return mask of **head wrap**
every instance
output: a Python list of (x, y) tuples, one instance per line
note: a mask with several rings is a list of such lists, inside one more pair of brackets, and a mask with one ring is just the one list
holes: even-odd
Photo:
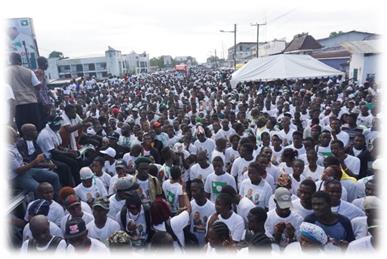
[(328, 242), (328, 238), (326, 234), (322, 228), (314, 224), (306, 222), (303, 222), (300, 226), (300, 231), (301, 235), (312, 241), (321, 244), (319, 245), (324, 245)]

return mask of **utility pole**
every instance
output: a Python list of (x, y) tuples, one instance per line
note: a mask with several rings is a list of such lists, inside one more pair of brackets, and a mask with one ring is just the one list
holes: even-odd
[(236, 38), (237, 26), (238, 25), (234, 24), (234, 30), (232, 31), (228, 31), (220, 30), (220, 32), (234, 33), (234, 46), (233, 57), (234, 65), (234, 69), (236, 69)]
[(251, 24), (251, 26), (256, 26), (257, 28), (257, 44), (256, 49), (257, 47), (256, 56), (258, 59), (259, 55), (259, 29), (261, 25), (264, 26), (262, 25), (266, 25), (266, 22), (262, 24), (256, 23), (255, 24)]

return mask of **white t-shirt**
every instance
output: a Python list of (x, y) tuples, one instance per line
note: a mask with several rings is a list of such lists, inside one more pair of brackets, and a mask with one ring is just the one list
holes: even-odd
[(218, 156), (222, 158), (224, 165), (226, 164), (225, 154), (224, 153), (219, 151), (215, 149), (212, 153), (210, 161), (210, 163), (212, 163), (214, 158)]
[(303, 144), (301, 148), (296, 148), (294, 145), (294, 144), (291, 145), (286, 148), (292, 148), (292, 149), (297, 151), (298, 153), (298, 157), (301, 155), (306, 153), (305, 146), (304, 148)]
[(351, 220), (351, 223), (355, 239), (358, 239), (366, 236), (369, 235), (368, 231), (367, 216), (360, 216), (362, 217), (357, 217)]
[(190, 180), (192, 180), (198, 178), (205, 182), (207, 177), (212, 173), (214, 172), (214, 170), (212, 164), (210, 164), (207, 168), (203, 168), (197, 163), (190, 168)]
[(112, 177), (110, 175), (103, 171), (102, 175), (101, 176), (97, 176), (96, 175), (97, 179), (101, 180), (104, 186), (106, 191), (108, 192), (110, 184), (111, 179)]
[[(106, 254), (110, 254), (110, 250), (109, 249), (105, 244), (98, 240), (89, 237), (89, 238), (91, 241), (91, 245), (88, 251), (79, 251), (79, 252), (83, 254), (86, 253), (95, 253), (95, 254), (99, 253)], [(76, 251), (74, 247), (70, 244), (67, 248), (67, 253), (77, 253), (78, 251)]]
[(239, 202), (236, 209), (238, 215), (240, 215), (243, 219), (246, 224), (248, 221), (247, 216), (251, 209), (255, 207), (254, 203), (249, 199), (245, 197), (242, 197)]
[(220, 218), (216, 221), (224, 222), (227, 226), (229, 229), (233, 240), (237, 242), (238, 242), (243, 239), (243, 235), (245, 228), (245, 224), (243, 218), (239, 215), (233, 212), (232, 211), (232, 215), (227, 219), (222, 218), (221, 214), (217, 217)]
[(125, 204), (125, 199), (121, 200), (117, 200), (116, 195), (115, 193), (114, 195), (110, 196), (109, 201), (110, 201), (109, 208), (108, 216), (113, 219), (115, 219), (116, 215), (122, 208)]
[(212, 153), (215, 148), (215, 143), (212, 139), (208, 138), (205, 138), (207, 139), (203, 142), (199, 142), (201, 141), (197, 140), (194, 142), (194, 146), (197, 148), (197, 152), (203, 151), (207, 151), (207, 158), (210, 158)]
[(109, 161), (105, 161), (104, 165), (103, 170), (104, 171), (111, 175), (112, 176), (116, 175), (116, 171), (115, 164), (116, 166), (116, 161), (112, 162), (114, 163), (112, 164), (111, 165)]
[[(295, 130), (290, 128), (289, 129), (288, 133), (285, 132), (284, 129), (283, 129), (278, 132), (277, 133), (278, 137), (282, 139), (283, 143), (285, 143), (286, 141), (287, 145), (286, 146), (292, 144), (292, 135)], [(283, 145), (285, 146), (285, 144)]]
[[(70, 119), (66, 114), (64, 111), (62, 114), (62, 126), (68, 126), (66, 125), (74, 126), (82, 122), (82, 120), (78, 114), (75, 115), (77, 116), (73, 119)], [(77, 130), (70, 133), (70, 145), (71, 149), (76, 150), (78, 150), (76, 142), (76, 137), (78, 137), (78, 132)]]
[(199, 206), (196, 201), (193, 199), (191, 201), (191, 206), (192, 210), (190, 218), (191, 218), (190, 225), (190, 230), (198, 239), (200, 245), (203, 246), (205, 243), (206, 227), (206, 223), (211, 216), (211, 215), (215, 213), (215, 206), (213, 202), (207, 199), (206, 203), (202, 206)]
[(293, 168), (288, 166), (287, 166), (285, 162), (281, 162), (278, 166), (279, 170), (280, 170), (280, 174), (283, 173), (290, 175), (293, 174)]
[(206, 193), (210, 193), (210, 198), (212, 202), (216, 202), (215, 201), (223, 186), (228, 185), (232, 186), (236, 191), (236, 185), (234, 177), (227, 173), (225, 173), (221, 175), (216, 175), (215, 173), (211, 173), (207, 178), (204, 184), (204, 189)]
[(225, 164), (231, 163), (232, 160), (233, 162), (236, 158), (240, 157), (240, 155), (238, 151), (239, 150), (235, 150), (231, 147), (230, 147), (225, 150)]
[(62, 140), (58, 132), (54, 132), (49, 126), (50, 125), (46, 125), (40, 132), (38, 136), (36, 141), (45, 156), (51, 158), (51, 154), (50, 152), (62, 143)]
[(242, 178), (245, 171), (247, 171), (248, 167), (250, 163), (254, 162), (254, 158), (253, 158), (249, 161), (248, 161), (241, 157), (238, 157), (233, 163), (231, 169), (231, 174), (232, 176), (237, 177), (237, 185), (239, 186), (243, 180)]
[(274, 235), (274, 228), (277, 224), (282, 222), (287, 223), (289, 223), (294, 227), (296, 236), (299, 237), (300, 235), (299, 228), (302, 222), (303, 222), (303, 218), (295, 212), (291, 211), (288, 217), (284, 218), (281, 217), (277, 214), (275, 209), (269, 211), (267, 215), (267, 219), (264, 226), (265, 228), (265, 233), (267, 236), (272, 238)]
[(251, 200), (254, 204), (256, 206), (264, 208), (268, 208), (269, 199), (273, 192), (271, 187), (263, 178), (258, 185), (256, 185), (252, 184), (250, 178), (248, 178), (243, 181), (240, 186), (239, 194)]
[(359, 208), (360, 209), (364, 211), (364, 203), (365, 197), (361, 197), (361, 198), (354, 199), (352, 202), (352, 204)]
[[(183, 228), (187, 226), (190, 222), (190, 216), (188, 212), (184, 211), (179, 214), (171, 218), (170, 221), (171, 227), (174, 233), (182, 246), (185, 246), (185, 244)], [(165, 222), (162, 223), (158, 225), (153, 226), (156, 230), (161, 231), (166, 231), (165, 224)], [(178, 243), (174, 241), (174, 245), (175, 249), (180, 249)]]
[[(65, 240), (61, 240), (55, 250), (54, 254), (59, 255), (59, 254), (63, 255), (66, 251), (67, 244)], [(29, 240), (25, 240), (23, 243), (21, 248), (20, 251), (21, 254), (30, 254), (30, 251), (28, 250)], [(46, 252), (51, 242), (53, 241), (54, 237), (54, 235), (50, 240), (45, 246), (41, 247), (40, 247), (36, 245), (36, 251), (34, 252)]]
[(275, 182), (276, 182), (280, 174), (280, 169), (276, 166), (270, 163), (266, 168), (267, 175), (268, 174), (269, 174), (273, 177), (274, 181)]
[(341, 200), (340, 204), (338, 206), (332, 207), (332, 212), (340, 214), (347, 217), (347, 218), (351, 220), (355, 218), (356, 217), (364, 216), (365, 214), (363, 211), (352, 204), (346, 201)]
[(297, 199), (293, 199), (292, 202), (293, 208), (291, 208), (291, 210), (299, 215), (304, 219), (307, 216), (313, 213), (313, 210), (311, 209), (307, 209), (302, 206), (301, 201), (298, 197)]
[(167, 180), (165, 180), (162, 185), (162, 189), (167, 200), (171, 206), (171, 211), (172, 213), (176, 213), (178, 211), (179, 207), (179, 196), (182, 195), (183, 195), (183, 189), (181, 184), (177, 182), (173, 183), (172, 184), (170, 179)]
[[(50, 233), (51, 235), (56, 236), (63, 237), (63, 234), (60, 228), (54, 223), (50, 221), (49, 220), (49, 225)], [(26, 224), (23, 230), (23, 241), (28, 239), (32, 239), (33, 238), (29, 223)]]
[(107, 220), (103, 228), (99, 228), (95, 225), (95, 221), (94, 220), (88, 223), (86, 227), (88, 230), (88, 236), (96, 239), (101, 241), (102, 242), (106, 242), (107, 239), (114, 233), (120, 230), (120, 225), (114, 220), (108, 217), (107, 216)]
[(309, 178), (316, 182), (316, 181), (320, 180), (324, 170), (324, 167), (317, 165), (317, 167), (315, 171), (312, 171), (309, 166), (310, 165), (306, 165), (304, 169), (303, 174), (305, 178)]
[[(65, 215), (65, 211), (63, 207), (60, 204), (53, 200), (49, 206), (49, 211), (47, 217), (48, 220), (56, 224), (56, 225), (60, 226), (60, 222), (61, 218)], [(33, 201), (28, 204), (26, 212), (24, 219), (26, 221), (28, 221), (28, 211)]]
[(346, 251), (347, 254), (358, 252), (375, 252), (377, 251), (371, 242), (371, 236), (367, 236), (353, 241), (349, 243), (349, 244)]
[(339, 132), (340, 133), (336, 135), (337, 139), (343, 142), (344, 146), (344, 147), (348, 145), (350, 137), (348, 133), (342, 130)]
[(355, 175), (359, 175), (360, 169), (360, 159), (356, 157), (349, 155), (348, 154), (345, 160), (344, 158), (344, 162), (348, 169)]
[(107, 192), (101, 180), (95, 177), (93, 179), (93, 183), (91, 187), (86, 187), (81, 183), (74, 188), (74, 190), (77, 196), (83, 201), (87, 202), (89, 196), (95, 199), (96, 198), (101, 197), (105, 197), (107, 196)]
[(122, 230), (127, 231), (128, 231), (127, 226), (129, 222), (135, 223), (136, 224), (136, 228), (135, 232), (132, 232), (131, 235), (134, 238), (145, 240), (148, 238), (148, 233), (145, 216), (145, 212), (143, 206), (141, 206), (141, 210), (137, 215), (133, 215), (130, 211), (126, 210), (126, 226), (124, 226), (122, 221), (121, 218), (121, 211), (118, 212), (115, 217), (116, 221), (120, 223), (119, 224)]

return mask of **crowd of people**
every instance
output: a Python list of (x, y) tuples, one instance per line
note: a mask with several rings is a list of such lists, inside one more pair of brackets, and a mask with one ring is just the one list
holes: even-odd
[(233, 89), (229, 82), (232, 71), (192, 67), (188, 76), (178, 76), (172, 71), (116, 77), (100, 80), (90, 77), (74, 80), (63, 88), (49, 89), (46, 75), (47, 59), (39, 56), (36, 72), (22, 67), (20, 54), (11, 53), (6, 99), (9, 104), (8, 122), (9, 183), (14, 196), (21, 193), (31, 198), (22, 216), (10, 215), (10, 241), (22, 253), (53, 251), (57, 253), (130, 251), (135, 252), (173, 251), (179, 253), (195, 250), (208, 254), (219, 252), (246, 253), (260, 251), (279, 254), (294, 251), (307, 253), (377, 251), (379, 222), (378, 174), (380, 160), (378, 151), (380, 114), (378, 100), (380, 90), (375, 82), (369, 80), (363, 84), (341, 77), (301, 80), (280, 80), (268, 82), (241, 82)]

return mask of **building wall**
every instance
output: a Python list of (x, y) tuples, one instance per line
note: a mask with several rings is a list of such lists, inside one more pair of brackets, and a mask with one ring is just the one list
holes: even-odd
[[(347, 73), (349, 68), (349, 64), (348, 64), (350, 59), (348, 58), (333, 58), (331, 59), (317, 59), (321, 62), (331, 67), (336, 69)], [(342, 65), (345, 64), (347, 65)]]
[(380, 62), (380, 55), (378, 54), (375, 54), (371, 55), (366, 55), (364, 58), (364, 67), (362, 77), (362, 83), (366, 80), (368, 75), (374, 75), (376, 81), (379, 79), (378, 74), (378, 69)]
[(352, 54), (349, 71), (349, 77), (352, 78), (354, 77), (354, 70), (357, 69), (357, 79), (360, 84), (363, 84), (367, 79), (367, 75), (375, 75), (375, 80), (379, 80), (378, 71), (378, 67), (379, 63), (380, 55), (376, 54), (371, 55), (357, 54)]

